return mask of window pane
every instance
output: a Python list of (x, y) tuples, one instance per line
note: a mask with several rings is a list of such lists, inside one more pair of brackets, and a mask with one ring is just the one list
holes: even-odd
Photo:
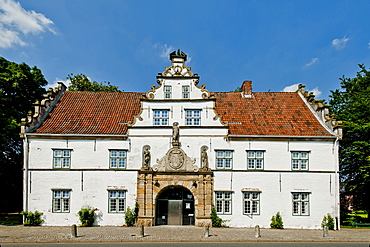
[(251, 159), (252, 160), (248, 160), (248, 169), (254, 169), (255, 167), (255, 160)]
[(253, 151), (249, 151), (248, 154), (248, 158), (255, 158), (255, 152)]
[(231, 211), (230, 205), (230, 201), (224, 201), (224, 205), (225, 209), (224, 212), (226, 213), (230, 213)]
[(295, 159), (299, 159), (299, 153), (297, 152), (292, 152), (292, 158)]
[(57, 168), (61, 168), (61, 165), (62, 161), (61, 163), (61, 158), (54, 158), (54, 167)]
[(123, 199), (118, 199), (118, 211), (122, 212), (125, 211), (125, 200)]
[(261, 169), (263, 165), (263, 160), (256, 160), (256, 167), (257, 169)]
[(263, 152), (256, 152), (256, 158), (263, 158)]
[(63, 152), (63, 156), (66, 157), (70, 157), (70, 150), (64, 150)]
[(224, 152), (222, 151), (217, 151), (216, 153), (216, 157), (219, 158), (223, 158), (224, 154)]
[(62, 150), (54, 150), (54, 156), (57, 157), (62, 157)]
[(225, 168), (231, 168), (231, 160), (229, 159), (225, 159)]
[(117, 196), (117, 192), (115, 191), (109, 191), (109, 197), (112, 198), (116, 198)]
[(308, 157), (308, 153), (306, 152), (301, 152), (301, 159), (307, 159)]
[(225, 158), (231, 158), (232, 153), (230, 152), (232, 151), (225, 151)]
[(117, 210), (116, 200), (117, 199), (110, 199), (110, 211), (112, 212), (116, 212), (117, 211), (116, 208)]
[(217, 213), (222, 213), (222, 201), (216, 201), (216, 209)]

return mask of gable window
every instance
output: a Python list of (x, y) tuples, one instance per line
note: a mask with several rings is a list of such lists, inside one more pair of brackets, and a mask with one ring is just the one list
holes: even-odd
[(189, 99), (189, 87), (188, 85), (184, 85), (183, 87), (182, 85), (182, 98), (187, 99)]
[(216, 169), (231, 169), (232, 167), (232, 151), (226, 150), (219, 150), (217, 151), (216, 152)]
[(185, 124), (188, 126), (199, 126), (201, 121), (201, 110), (185, 110)]
[(219, 191), (221, 192), (215, 192), (215, 198), (216, 212), (222, 214), (231, 214), (232, 198), (231, 193), (233, 192), (225, 192)]
[(307, 192), (302, 193), (294, 192), (292, 194), (292, 207), (293, 211), (292, 214), (296, 216), (308, 216), (309, 214), (309, 193)]
[(165, 85), (164, 88), (164, 98), (167, 99), (171, 99), (172, 89), (173, 88), (169, 85)]
[(156, 126), (163, 126), (168, 125), (169, 119), (169, 110), (154, 110), (153, 119), (153, 124)]
[(110, 164), (110, 168), (117, 169), (122, 169), (126, 168), (127, 158), (127, 150), (109, 150), (110, 155), (110, 159), (109, 164)]
[(247, 169), (252, 170), (263, 170), (264, 168), (264, 151), (247, 151)]
[(53, 152), (53, 168), (60, 168), (69, 169), (71, 164), (71, 150), (58, 149), (54, 149)]
[(309, 152), (305, 151), (293, 151), (292, 153), (291, 151), (292, 161), (292, 170), (308, 170), (309, 158)]
[(244, 208), (243, 214), (246, 214), (251, 215), (251, 214), (255, 215), (259, 215), (260, 213), (260, 192), (243, 192), (243, 199), (244, 205), (243, 210)]
[(59, 212), (60, 213), (66, 213), (70, 212), (70, 190), (54, 190), (52, 191), (53, 195), (52, 208), (53, 209), (52, 212), (55, 213)]
[(124, 213), (125, 211), (125, 207), (126, 191), (118, 190), (110, 190), (109, 192), (108, 190), (108, 195), (109, 213)]

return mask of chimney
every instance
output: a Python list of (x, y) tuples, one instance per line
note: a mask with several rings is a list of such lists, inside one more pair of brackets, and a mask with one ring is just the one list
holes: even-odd
[(245, 98), (251, 98), (253, 97), (252, 92), (252, 81), (244, 81), (241, 88), (242, 93), (242, 97)]

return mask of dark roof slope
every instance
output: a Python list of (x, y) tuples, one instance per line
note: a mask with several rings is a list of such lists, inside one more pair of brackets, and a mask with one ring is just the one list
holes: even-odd
[(75, 92), (65, 91), (60, 100), (44, 122), (35, 132), (36, 133), (69, 134), (96, 134), (119, 135), (123, 135), (127, 133), (127, 124), (123, 124), (129, 121), (134, 122), (134, 116), (139, 114), (140, 110), (140, 98), (143, 93), (99, 92)]
[(229, 121), (229, 134), (234, 135), (265, 135), (288, 136), (333, 136), (320, 123), (299, 95), (298, 93), (278, 92), (271, 92), (253, 93), (253, 98), (243, 98), (240, 92), (232, 92), (228, 93), (223, 92), (219, 93), (214, 93), (216, 100), (216, 112), (222, 116), (222, 121)]

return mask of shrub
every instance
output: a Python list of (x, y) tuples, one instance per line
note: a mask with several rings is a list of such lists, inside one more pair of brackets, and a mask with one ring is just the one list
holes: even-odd
[(131, 210), (129, 206), (127, 209), (124, 218), (125, 216), (125, 222), (127, 226), (134, 226), (136, 222), (137, 217), (137, 213), (136, 215), (135, 210)]
[(326, 217), (325, 215), (322, 221), (321, 225), (324, 229), (324, 226), (327, 226), (329, 230), (334, 230), (334, 218), (328, 213)]
[(219, 217), (218, 217), (215, 207), (213, 207), (211, 213), (212, 227), (221, 227), (223, 222), (225, 222)]
[(23, 211), (20, 214), (24, 216), (25, 216), (24, 226), (38, 226), (40, 225), (45, 221), (40, 217), (44, 214), (37, 211), (33, 212), (35, 213)]
[(276, 212), (278, 213), (274, 216), (272, 216), (271, 221), (270, 227), (276, 229), (283, 229), (283, 223), (282, 218), (280, 214), (280, 212)]
[(78, 210), (79, 219), (81, 223), (81, 226), (85, 227), (89, 227), (93, 226), (93, 225), (95, 221), (96, 215), (95, 216), (95, 211), (99, 209), (96, 208), (86, 207), (87, 208), (82, 208), (79, 212)]

